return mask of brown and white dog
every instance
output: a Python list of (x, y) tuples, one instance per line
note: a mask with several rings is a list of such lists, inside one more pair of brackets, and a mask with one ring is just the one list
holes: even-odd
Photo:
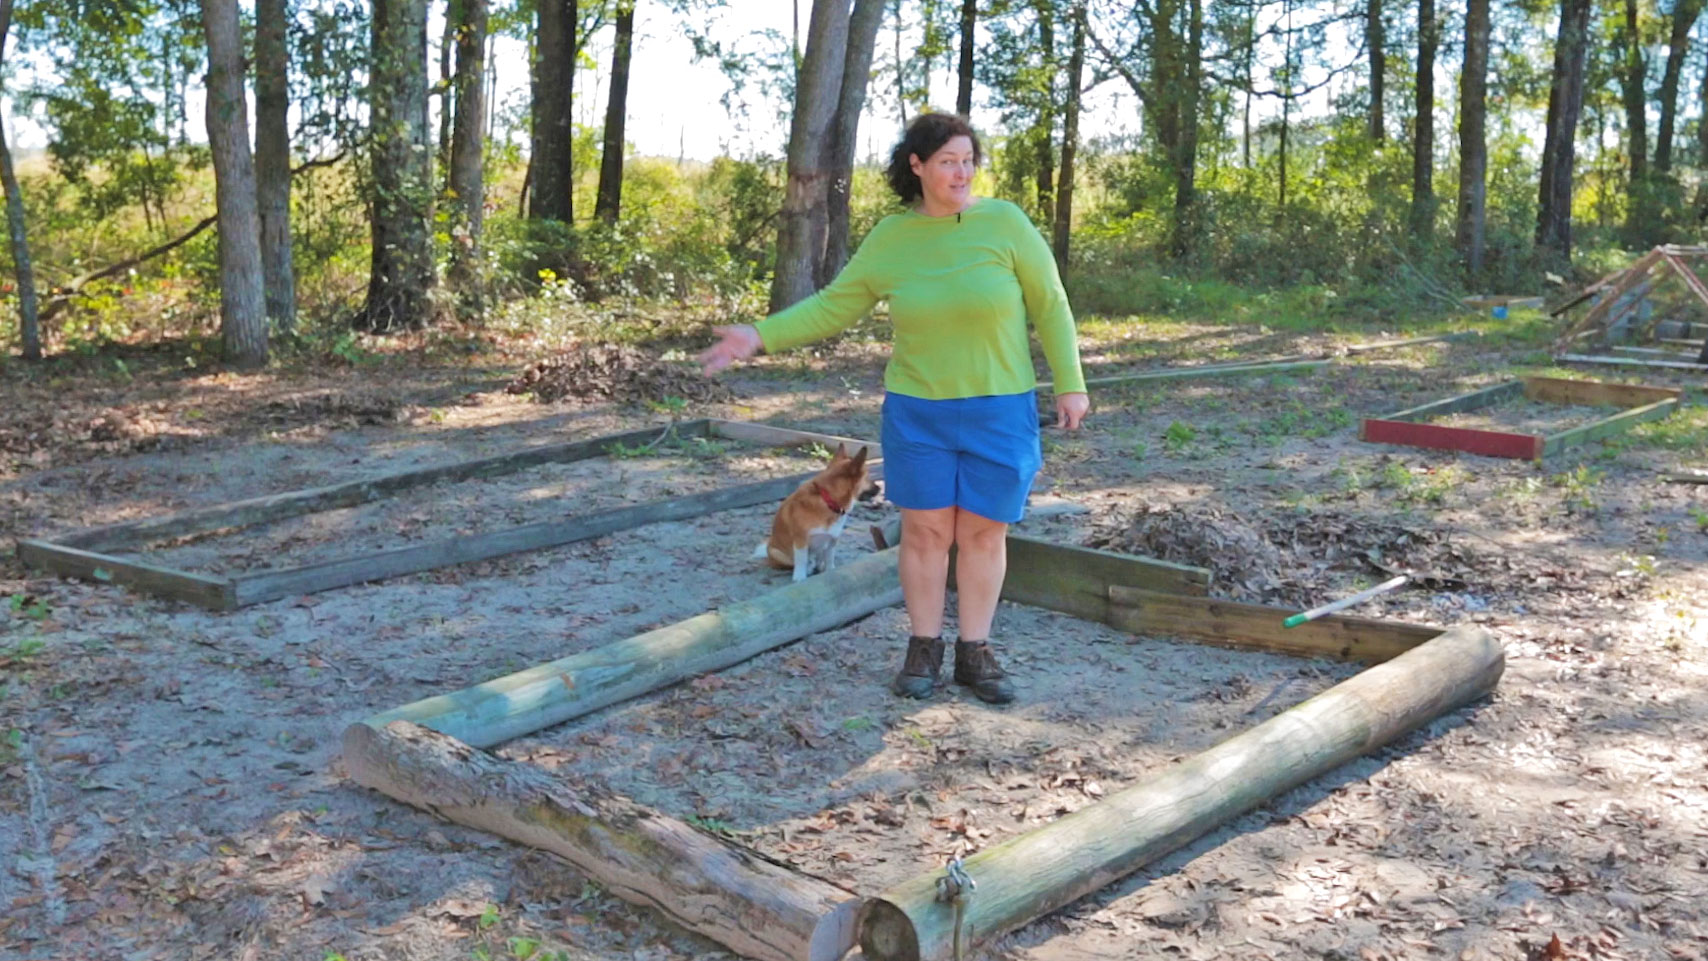
[(835, 542), (846, 526), (849, 512), (855, 501), (874, 494), (878, 488), (870, 479), (866, 464), (868, 448), (863, 445), (854, 456), (848, 456), (845, 445), (839, 444), (829, 464), (816, 476), (802, 483), (780, 506), (774, 518), (770, 538), (758, 544), (753, 557), (767, 559), (773, 567), (793, 570), (793, 581), (800, 582), (812, 574), (831, 569), (834, 565)]

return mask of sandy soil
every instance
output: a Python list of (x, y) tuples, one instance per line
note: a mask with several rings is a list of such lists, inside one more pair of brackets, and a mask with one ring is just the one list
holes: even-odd
[[(1050, 436), (1039, 496), (1088, 509), (1031, 522), (1034, 534), (1073, 543), (1121, 539), (1146, 510), (1206, 518), (1204, 532), (1276, 530), (1303, 511), (1350, 540), (1375, 523), (1412, 528), (1458, 582), (1389, 595), (1361, 612), (1443, 624), (1474, 620), (1507, 644), (1508, 673), (1494, 696), (1284, 796), (1098, 894), (985, 947), (984, 958), (1704, 958), (1708, 937), (1708, 488), (1660, 483), (1653, 471), (1702, 461), (1700, 408), (1545, 466), (1359, 444), (1355, 419), (1472, 388), (1514, 361), (1487, 344), (1383, 352), (1311, 373), (1174, 382), (1101, 394), (1088, 432)], [(768, 524), (769, 508), (751, 508), (219, 615), (114, 589), (0, 568), (0, 848), (0, 959), (668, 959), (724, 956), (548, 857), (409, 809), (346, 782), (337, 752), (342, 727), (371, 712), (632, 635), (785, 582), (746, 557)], [(1005, 604), (996, 633), (1021, 695), (999, 710), (951, 690), (928, 702), (898, 702), (884, 691), (906, 630), (896, 610), (503, 747), (533, 763), (599, 776), (643, 800), (867, 893), (1086, 805), (1350, 675), (1353, 668), (1129, 635), (1042, 611)], [(449, 368), (389, 378), (206, 375), (72, 390), (7, 383), (8, 400), (40, 429), (7, 434), (0, 502), (10, 535), (33, 535), (666, 421), (656, 410), (528, 403)], [(319, 558), (799, 470), (801, 455), (733, 448), (586, 462), (182, 545), (146, 555), (211, 570)], [(702, 412), (861, 436), (876, 435), (879, 351), (850, 345), (774, 359), (731, 379), (748, 399)], [(1226, 328), (1183, 328), (1087, 346), (1094, 363), (1278, 356), (1324, 344)], [(1276, 552), (1288, 598), (1322, 601), (1372, 581), (1377, 572), (1327, 555)], [(1230, 562), (1217, 589), (1241, 597), (1271, 590)], [(883, 503), (859, 507), (860, 522), (883, 518)]]

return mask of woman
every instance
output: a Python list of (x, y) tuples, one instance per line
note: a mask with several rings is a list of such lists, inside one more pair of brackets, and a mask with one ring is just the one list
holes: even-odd
[(708, 375), (763, 348), (771, 353), (823, 339), (851, 326), (881, 299), (888, 299), (894, 333), (892, 355), (886, 370), (882, 433), (887, 498), (901, 509), (900, 576), (912, 634), (894, 692), (919, 699), (935, 692), (944, 654), (942, 636), (949, 546), (957, 546), (958, 636), (953, 679), (989, 703), (1008, 703), (1014, 693), (988, 642), (1005, 572), (1007, 525), (1020, 519), (1034, 478), (1042, 463), (1027, 320), (1031, 320), (1053, 373), (1058, 423), (1076, 430), (1088, 409), (1073, 320), (1050, 249), (1024, 213), (1010, 202), (972, 196), (971, 186), (981, 155), (978, 139), (964, 117), (927, 113), (913, 120), (892, 155), (887, 179), (908, 211), (888, 216), (874, 227), (850, 262), (827, 288), (758, 324), (714, 328), (720, 340), (699, 357)]

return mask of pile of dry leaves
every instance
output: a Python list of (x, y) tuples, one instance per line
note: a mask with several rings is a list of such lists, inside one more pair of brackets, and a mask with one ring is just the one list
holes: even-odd
[(270, 423), (296, 425), (304, 422), (324, 426), (343, 425), (348, 427), (382, 425), (407, 421), (417, 409), (394, 396), (340, 391), (330, 391), (297, 395), (268, 402), (263, 406), (263, 415)]
[(69, 409), (59, 407), (11, 411), (10, 416), (0, 417), (0, 453), (19, 455), (28, 467), (44, 468), (69, 458), (56, 456), (54, 452), (77, 451), (95, 455), (149, 450), (157, 445), (162, 435), (170, 433), (170, 424), (163, 411), (117, 407), (99, 411)]
[(1329, 510), (1267, 512), (1251, 518), (1211, 503), (1186, 506), (1146, 503), (1100, 527), (1088, 542), (1091, 546), (1209, 568), (1215, 594), (1243, 600), (1301, 605), (1321, 596), (1324, 589), (1343, 589), (1359, 578), (1410, 573), (1415, 580), (1438, 590), (1461, 590), (1474, 581), (1482, 591), (1504, 565), (1499, 558), (1484, 556), (1453, 542), (1447, 532)]
[(659, 403), (673, 396), (691, 402), (719, 402), (734, 399), (734, 392), (719, 382), (705, 377), (688, 365), (668, 362), (632, 346), (620, 344), (582, 343), (572, 345), (559, 355), (528, 364), (505, 388), (511, 394), (531, 393), (542, 402), (554, 402), (568, 398), (636, 403), (649, 401)]

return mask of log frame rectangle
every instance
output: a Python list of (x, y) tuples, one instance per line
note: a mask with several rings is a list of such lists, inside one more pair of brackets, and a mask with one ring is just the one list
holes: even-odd
[[(1276, 796), (1488, 693), (1500, 677), (1505, 658), (1497, 641), (1474, 626), (1448, 629), (1334, 614), (1288, 632), (1280, 624), (1291, 610), (1210, 598), (1192, 592), (1203, 570), (1166, 565), (1154, 571), (1187, 586), (1185, 591), (1151, 590), (1118, 582), (1158, 561), (1026, 540), (1017, 551), (1011, 538), (1009, 572), (1016, 587), (1004, 596), (1116, 627), (1221, 645), (1365, 661), (1375, 665), (1312, 699), (1072, 816), (1112, 819), (1129, 827), (1166, 819), (1130, 817), (1128, 807), (1167, 815), (1166, 828), (1126, 838), (1110, 824), (1091, 832), (1097, 866), (1042, 894), (1002, 897), (1012, 880), (993, 873), (968, 910), (969, 941), (985, 942), (1104, 885)], [(434, 730), (456, 750), (478, 751), (444, 733), (440, 713), (476, 722), (459, 733), (490, 746), (616, 702), (597, 696), (578, 709), (543, 712), (529, 705), (524, 722), (488, 716), (469, 690), (389, 710), (358, 722), (346, 734), (346, 746), (363, 761), (352, 766), (352, 778), (405, 802), (538, 846), (582, 845), (569, 852), (576, 866), (598, 878), (609, 869), (614, 892), (665, 911), (678, 923), (764, 961), (814, 961), (841, 957), (856, 939), (872, 961), (948, 961), (952, 911), (933, 897), (937, 872), (929, 872), (864, 901), (856, 927), (754, 902), (751, 917), (790, 931), (791, 949), (732, 942), (720, 918), (698, 925), (673, 913), (650, 892), (634, 888), (635, 864), (621, 855), (607, 867), (581, 827), (544, 839), (520, 836), (490, 819), (478, 799), (429, 797), (383, 772), (390, 755), (374, 753), (374, 733), (407, 733), (409, 723)], [(754, 631), (779, 610), (812, 605), (803, 592), (827, 590), (831, 596), (859, 595), (881, 604), (895, 575), (893, 548), (799, 584), (791, 584), (743, 604), (754, 611), (721, 610), (654, 631), (723, 629), (694, 622), (729, 616)], [(1028, 832), (970, 859), (975, 875), (1000, 869), (986, 854), (1031, 845), (1022, 865), (1037, 863), (1032, 855), (1055, 848), (1063, 820)], [(1163, 810), (1157, 800), (1180, 786), (1217, 789), (1201, 810)], [(1087, 602), (1089, 583), (1055, 596), (1049, 589), (1064, 569), (1089, 572), (1088, 581), (1103, 580), (1101, 605)], [(1299, 763), (1258, 776), (1250, 758), (1285, 750), (1299, 752)], [(746, 881), (699, 878), (717, 889), (712, 899), (737, 904)], [(762, 650), (824, 627), (777, 624)], [(581, 655), (612, 669), (617, 647), (649, 637), (645, 634)], [(525, 686), (552, 688), (560, 663), (529, 669), (543, 674)], [(652, 671), (655, 690), (688, 675)], [(486, 684), (507, 701), (516, 687), (501, 678)], [(646, 693), (636, 684), (625, 687), (623, 697)], [(615, 828), (580, 810), (600, 830)], [(1432, 670), (1443, 675), (1429, 684), (1419, 683)], [(1320, 734), (1321, 745), (1295, 746)], [(575, 686), (557, 683), (554, 698)], [(718, 840), (739, 855), (741, 846)]]
[[(1360, 424), (1361, 441), (1453, 451), (1487, 456), (1537, 461), (1579, 445), (1627, 430), (1636, 424), (1669, 416), (1681, 403), (1682, 392), (1676, 389), (1535, 376), (1527, 376), (1380, 417), (1366, 418)], [(1424, 418), (1483, 409), (1520, 397), (1538, 402), (1563, 405), (1616, 406), (1626, 408), (1615, 414), (1553, 434), (1511, 432), (1423, 423)]]
[(428, 484), (505, 475), (548, 464), (573, 462), (605, 456), (622, 447), (656, 442), (671, 430), (681, 437), (713, 437), (772, 446), (843, 443), (870, 446), (873, 477), (882, 476), (881, 449), (874, 443), (823, 433), (719, 419), (704, 418), (393, 473), (342, 483), (196, 508), (166, 516), (78, 530), (48, 538), (18, 540), (17, 555), (23, 563), (65, 576), (110, 582), (219, 611), (523, 551), (542, 549), (662, 521), (677, 520), (783, 499), (811, 474), (801, 474), (551, 521), (340, 558), (324, 562), (231, 575), (202, 574), (117, 556), (113, 552), (168, 539), (250, 526), (373, 502)]

